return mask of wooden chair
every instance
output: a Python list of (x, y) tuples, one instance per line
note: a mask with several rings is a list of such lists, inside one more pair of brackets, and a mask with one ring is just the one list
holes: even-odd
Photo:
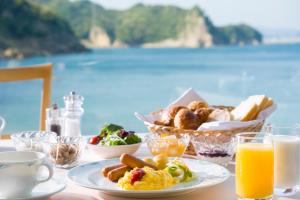
[(48, 63), (50, 64), (43, 64), (39, 65), (22, 67), (10, 68), (0, 68), (0, 82), (26, 81), (29, 80), (42, 79), (43, 81), (43, 87), (41, 104), (40, 119), (40, 130), (45, 130), (46, 108), (50, 106), (51, 100), (51, 93), (52, 71), (52, 64)]

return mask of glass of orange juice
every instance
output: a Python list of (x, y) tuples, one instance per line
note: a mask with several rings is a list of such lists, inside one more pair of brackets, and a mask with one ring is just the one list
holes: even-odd
[(274, 181), (274, 151), (272, 141), (269, 134), (260, 133), (254, 132), (248, 133), (242, 133), (237, 135), (236, 158), (236, 191), (237, 195), (240, 200), (253, 200), (251, 199), (260, 200), (271, 200), (273, 195)]

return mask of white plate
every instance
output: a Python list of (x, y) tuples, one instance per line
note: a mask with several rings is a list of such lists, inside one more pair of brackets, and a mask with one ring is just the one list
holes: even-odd
[(229, 171), (225, 168), (219, 165), (209, 162), (191, 159), (183, 159), (185, 163), (189, 166), (192, 171), (195, 172), (198, 178), (189, 182), (185, 183), (181, 183), (169, 188), (161, 190), (128, 191), (120, 189), (117, 184), (110, 181), (102, 175), (101, 170), (103, 167), (119, 163), (119, 159), (110, 159), (81, 165), (70, 170), (68, 174), (68, 178), (76, 184), (85, 187), (98, 190), (106, 194), (114, 196), (128, 197), (139, 198), (146, 198), (170, 196), (182, 194), (190, 192), (194, 190), (199, 189), (210, 187), (216, 185), (225, 181), (230, 175)]
[[(37, 185), (33, 190), (30, 196), (23, 197), (19, 198), (14, 198), (14, 200), (30, 200), (46, 198), (51, 196), (65, 189), (66, 185), (64, 182), (53, 178), (48, 181)], [(4, 198), (0, 196), (0, 200), (7, 200), (7, 198)]]

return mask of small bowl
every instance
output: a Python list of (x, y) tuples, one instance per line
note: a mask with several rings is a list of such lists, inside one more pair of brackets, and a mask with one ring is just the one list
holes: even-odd
[(17, 151), (32, 151), (43, 152), (43, 147), (42, 143), (45, 141), (46, 141), (51, 137), (55, 137), (57, 133), (45, 131), (23, 131), (25, 132), (21, 132), (15, 133), (11, 135), (11, 139), (12, 139)]
[(98, 145), (87, 144), (88, 149), (92, 152), (94, 153), (100, 158), (106, 159), (111, 158), (119, 157), (124, 153), (130, 154), (134, 154), (139, 148), (141, 146), (142, 142), (134, 144), (126, 145), (107, 146), (96, 144)]
[(147, 145), (152, 155), (164, 154), (168, 156), (169, 157), (179, 157), (183, 155), (190, 141), (190, 137), (188, 134), (184, 134), (170, 135), (163, 136), (156, 134), (150, 134), (146, 136), (146, 139)]
[(232, 159), (235, 153), (235, 141), (234, 137), (228, 136), (220, 133), (218, 134), (206, 134), (194, 136), (192, 138), (192, 143), (195, 149), (196, 153), (196, 155), (199, 159), (208, 161), (223, 165), (227, 165)]
[(48, 156), (54, 165), (59, 168), (69, 168), (73, 167), (77, 165), (85, 148), (86, 140), (84, 137), (79, 137), (59, 136), (55, 136), (57, 137), (53, 137), (48, 141), (44, 142), (44, 147), (45, 151), (48, 155)]

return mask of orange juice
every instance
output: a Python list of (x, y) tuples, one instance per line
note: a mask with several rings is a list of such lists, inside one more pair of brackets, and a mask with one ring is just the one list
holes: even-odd
[(272, 144), (256, 143), (243, 143), (237, 145), (236, 160), (236, 191), (239, 198), (260, 199), (267, 198), (273, 195), (274, 176), (274, 153)]

